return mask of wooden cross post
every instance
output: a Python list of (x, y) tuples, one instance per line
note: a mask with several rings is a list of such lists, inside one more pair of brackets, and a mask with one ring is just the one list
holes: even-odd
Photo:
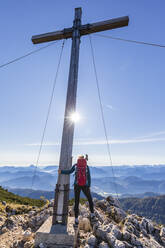
[[(37, 35), (32, 37), (32, 42), (35, 44), (57, 40), (63, 39), (72, 38), (72, 43), (70, 64), (70, 68), (68, 82), (67, 96), (66, 103), (64, 120), (62, 140), (60, 157), (59, 168), (64, 170), (66, 169), (70, 169), (72, 165), (71, 161), (72, 155), (72, 151), (74, 131), (74, 122), (72, 122), (70, 118), (71, 114), (75, 112), (76, 106), (77, 83), (78, 77), (79, 50), (80, 42), (80, 38), (82, 35), (86, 35), (97, 32), (118, 28), (123, 27), (128, 25), (129, 20), (128, 16), (118, 18), (95, 23), (83, 25), (81, 25), (81, 18), (82, 12), (81, 8), (75, 8), (75, 18), (73, 22), (73, 27), (63, 29), (59, 31)], [(57, 224), (61, 224), (66, 226), (67, 222), (68, 211), (69, 189), (70, 176), (61, 174), (58, 177), (58, 181), (56, 185), (55, 195), (55, 199), (53, 215), (53, 225)]]

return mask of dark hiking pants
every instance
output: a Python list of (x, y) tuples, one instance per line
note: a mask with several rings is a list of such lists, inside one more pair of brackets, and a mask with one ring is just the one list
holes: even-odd
[(80, 194), (81, 190), (82, 190), (86, 197), (89, 203), (89, 207), (92, 214), (94, 212), (93, 205), (93, 203), (91, 195), (89, 186), (82, 186), (74, 185), (75, 202), (74, 210), (75, 212), (75, 218), (78, 218), (79, 210), (79, 206)]

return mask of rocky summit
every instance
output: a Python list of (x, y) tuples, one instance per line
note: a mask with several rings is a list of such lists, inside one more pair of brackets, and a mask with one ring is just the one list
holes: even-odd
[(42, 210), (36, 207), (34, 207), (34, 209), (25, 214), (17, 215), (14, 214), (13, 211), (9, 212), (6, 214), (0, 214), (0, 247), (3, 248), (29, 248), (34, 247), (34, 242), (35, 234), (36, 232), (39, 228), (50, 215), (52, 215), (52, 208), (50, 207), (46, 207), (42, 209)]
[[(78, 247), (85, 248), (92, 248), (96, 247), (101, 248), (136, 248), (160, 248), (165, 247), (165, 228), (163, 225), (159, 225), (144, 217), (128, 213), (122, 210), (118, 201), (110, 196), (103, 200), (94, 199), (96, 218), (96, 225), (95, 223), (92, 229), (88, 217), (89, 215), (88, 204), (80, 205), (79, 227), (80, 231)], [(3, 214), (0, 215), (0, 248), (30, 248), (34, 247), (35, 233), (48, 217), (52, 215), (52, 203), (40, 210), (36, 208), (26, 214), (18, 215), (20, 214), (15, 215), (14, 213), (5, 215)], [(42, 248), (52, 248), (54, 247), (49, 247), (45, 244), (42, 243), (37, 247)], [(70, 216), (74, 216), (73, 207), (70, 207), (69, 212)]]

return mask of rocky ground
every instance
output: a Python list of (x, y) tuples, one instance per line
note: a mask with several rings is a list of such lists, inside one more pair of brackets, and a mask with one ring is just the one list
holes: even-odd
[(52, 207), (46, 207), (41, 210), (39, 208), (35, 207), (34, 206), (33, 210), (25, 214), (19, 215), (15, 215), (11, 213), (8, 213), (7, 216), (4, 214), (0, 214), (0, 248), (30, 248), (34, 247), (34, 243), (35, 233), (48, 217), (52, 215)]
[[(160, 248), (165, 247), (165, 227), (152, 222), (152, 221), (134, 214), (129, 214), (125, 212), (120, 208), (120, 204), (114, 199), (110, 196), (105, 200), (94, 200), (96, 214), (97, 224), (95, 224), (92, 231), (88, 217), (89, 215), (87, 204), (80, 207), (80, 214), (79, 221), (80, 232), (79, 247), (90, 248), (98, 247), (99, 248), (105, 248), (109, 247), (114, 248), (140, 248), (144, 247), (149, 248)], [(34, 242), (35, 234), (38, 229), (47, 218), (52, 215), (52, 207), (48, 206), (41, 210), (35, 208), (28, 213), (20, 215), (8, 214), (8, 216), (0, 215), (0, 248), (30, 248), (34, 247)], [(40, 248), (48, 248), (44, 244), (40, 244)], [(73, 213), (72, 208), (71, 207), (69, 213), (72, 217)]]
[(123, 211), (120, 207), (120, 203), (111, 197), (109, 197), (105, 200), (100, 200), (102, 201), (95, 200), (95, 204), (96, 216), (98, 220), (97, 225), (95, 225), (93, 232), (83, 232), (85, 231), (80, 232), (81, 239), (80, 242), (80, 247), (90, 248), (91, 247), (95, 247), (104, 248), (108, 247), (115, 248), (136, 248), (134, 247), (140, 248), (144, 247), (149, 248), (160, 248), (165, 247), (165, 227), (152, 222), (152, 221), (134, 214), (129, 214)]

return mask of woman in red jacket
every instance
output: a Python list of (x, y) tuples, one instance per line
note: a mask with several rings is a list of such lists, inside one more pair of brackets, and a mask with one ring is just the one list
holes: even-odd
[(75, 204), (74, 208), (75, 216), (75, 224), (78, 225), (78, 222), (79, 206), (80, 195), (81, 189), (85, 195), (86, 196), (89, 203), (90, 213), (91, 211), (91, 217), (90, 215), (91, 220), (95, 218), (94, 210), (93, 205), (93, 201), (91, 196), (90, 187), (91, 183), (91, 179), (89, 167), (87, 164), (87, 160), (82, 156), (83, 155), (79, 156), (76, 164), (74, 164), (70, 170), (59, 170), (58, 172), (62, 174), (70, 174), (74, 172), (75, 171), (74, 191), (75, 197)]

